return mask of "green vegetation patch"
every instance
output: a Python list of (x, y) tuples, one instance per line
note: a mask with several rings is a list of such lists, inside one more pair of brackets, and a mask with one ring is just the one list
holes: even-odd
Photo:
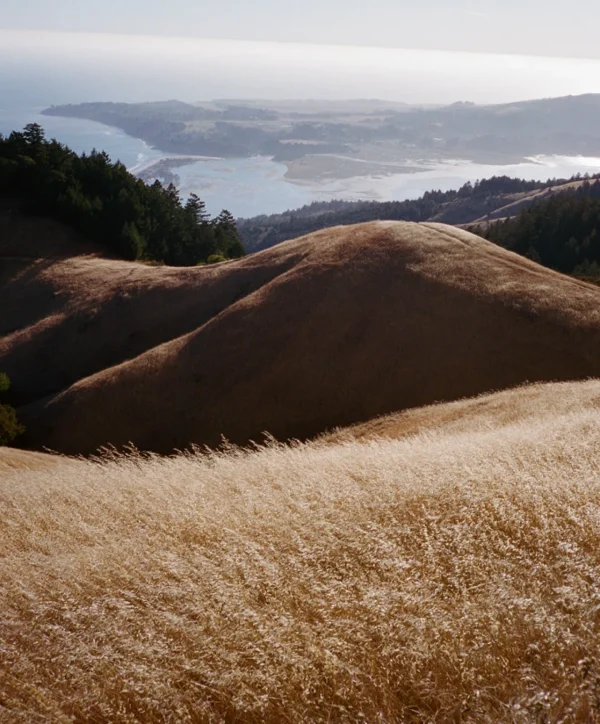
[[(19, 423), (16, 412), (13, 407), (7, 404), (0, 404), (0, 445), (6, 445), (13, 441), (18, 436), (25, 432), (24, 426)], [(0, 372), (0, 393), (4, 393), (8, 391), (10, 387), (10, 380), (6, 374)]]
[(508, 204), (518, 201), (531, 192), (584, 180), (579, 175), (569, 179), (552, 179), (545, 182), (531, 181), (503, 176), (496, 176), (473, 183), (468, 182), (458, 189), (446, 191), (436, 190), (428, 191), (421, 198), (387, 202), (367, 201), (352, 202), (337, 200), (326, 202), (314, 202), (301, 208), (272, 215), (260, 215), (252, 218), (238, 220), (238, 226), (245, 248), (252, 252), (267, 248), (286, 240), (296, 238), (324, 228), (372, 221), (381, 219), (417, 222), (433, 221), (450, 224), (468, 224), (495, 212)]
[(174, 184), (164, 188), (158, 180), (149, 185), (132, 175), (121, 162), (113, 163), (106, 153), (94, 151), (80, 156), (56, 140), (48, 141), (40, 125), (30, 124), (21, 132), (13, 132), (6, 138), (0, 135), (0, 193), (18, 195), (25, 198), (28, 212), (47, 215), (67, 224), (111, 252), (130, 260), (142, 259), (180, 266), (196, 265), (217, 254), (228, 260), (245, 254), (233, 217), (226, 210), (212, 220), (206, 212), (205, 204), (193, 193), (184, 205)]
[(494, 242), (555, 270), (597, 283), (600, 281), (600, 184), (587, 181), (571, 193), (560, 194), (538, 202), (520, 212), (518, 216), (490, 224), (486, 230), (477, 232)]

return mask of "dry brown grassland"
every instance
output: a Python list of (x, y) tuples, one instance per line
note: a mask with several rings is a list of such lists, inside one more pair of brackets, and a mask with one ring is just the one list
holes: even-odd
[(538, 411), (491, 428), (477, 416), (461, 430), (446, 429), (440, 420), (408, 438), (329, 441), (163, 458), (134, 455), (78, 462), (60, 459), (48, 468), (3, 470), (0, 481), (0, 722), (599, 722), (600, 662), (598, 655), (600, 601), (600, 409), (585, 402), (600, 393), (600, 383), (582, 383), (579, 406), (545, 405), (544, 398), (565, 392), (566, 386), (546, 387)]
[(574, 380), (600, 376), (600, 289), (555, 273), (468, 233), (444, 225), (401, 222), (376, 222), (325, 230), (216, 268), (158, 268), (85, 256), (34, 262), (26, 258), (0, 294), (0, 305), (12, 310), (11, 332), (0, 338), (0, 368), (11, 378), (19, 415), (28, 432), (20, 444), (33, 449), (48, 447), (67, 454), (92, 453), (107, 442), (122, 447), (132, 440), (139, 448), (168, 454), (193, 442), (218, 446), (222, 435), (240, 445), (259, 438), (265, 429), (278, 439), (309, 439), (335, 426), (344, 426), (394, 411), (469, 397), (491, 390), (512, 388), (526, 381)]

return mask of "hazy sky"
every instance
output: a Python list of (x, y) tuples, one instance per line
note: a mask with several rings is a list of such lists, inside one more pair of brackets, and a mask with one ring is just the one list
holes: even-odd
[(210, 38), (304, 42), (524, 54), (600, 58), (597, 29), (600, 25), (600, 2), (596, 0), (579, 0), (575, 6), (560, 0), (219, 0), (52, 0), (1, 0), (0, 27), (67, 31), (182, 36)]

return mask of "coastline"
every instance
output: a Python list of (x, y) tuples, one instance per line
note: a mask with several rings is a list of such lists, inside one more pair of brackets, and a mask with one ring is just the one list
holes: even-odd
[(160, 158), (143, 162), (137, 166), (129, 169), (130, 172), (147, 183), (157, 179), (166, 184), (173, 184), (177, 186), (180, 184), (180, 178), (178, 174), (174, 173), (175, 169), (185, 166), (190, 166), (203, 161), (222, 161), (223, 159), (218, 157), (179, 155), (171, 155)]
[[(415, 148), (409, 160), (386, 148), (371, 146), (365, 154), (357, 150), (341, 159), (327, 158), (321, 153), (310, 159), (302, 173), (296, 172), (297, 163), (278, 161), (271, 155), (235, 158), (164, 152), (117, 127), (90, 120), (39, 115), (39, 108), (30, 108), (6, 116), (4, 122), (8, 131), (22, 127), (27, 122), (38, 121), (46, 128), (47, 135), (67, 144), (79, 153), (88, 153), (94, 148), (105, 150), (115, 162), (119, 158), (134, 175), (146, 175), (157, 163), (167, 162), (172, 171), (181, 166), (178, 187), (183, 197), (194, 191), (205, 201), (211, 213), (217, 213), (223, 208), (229, 208), (236, 217), (246, 217), (281, 212), (318, 201), (326, 201), (335, 199), (384, 201), (417, 198), (427, 191), (458, 188), (466, 182), (498, 175), (506, 175), (528, 179), (545, 180), (555, 177), (566, 178), (579, 173), (600, 171), (600, 158), (531, 155), (527, 158), (514, 158), (512, 164), (506, 164), (507, 158), (483, 158), (477, 153), (472, 161), (458, 158), (442, 158), (434, 150), (427, 160)], [(331, 168), (314, 169), (316, 161)]]

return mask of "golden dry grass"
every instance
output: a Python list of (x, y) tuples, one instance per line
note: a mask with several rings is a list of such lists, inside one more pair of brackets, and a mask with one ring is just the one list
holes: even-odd
[(116, 365), (198, 328), (241, 298), (265, 284), (298, 261), (295, 249), (272, 254), (264, 264), (250, 256), (236, 264), (189, 268), (156, 267), (103, 257), (98, 248), (85, 243), (66, 227), (50, 220), (2, 215), (0, 206), (0, 309), (8, 312), (0, 316), (0, 369), (10, 375), (17, 404), (23, 405), (60, 392), (79, 380)]
[(561, 722), (599, 721), (600, 679), (598, 656), (600, 609), (600, 412), (593, 402), (600, 393), (600, 382), (591, 382), (571, 391), (565, 404), (563, 385), (538, 390), (538, 413), (491, 428), (476, 417), (463, 431), (427, 430), (409, 438), (277, 446), (255, 451), (164, 458), (135, 456), (59, 465), (47, 470), (10, 472), (0, 477), (0, 720), (10, 722)]
[(0, 474), (13, 470), (23, 470), (46, 469), (59, 463), (64, 463), (65, 459), (57, 456), (5, 447), (0, 447)]
[(397, 439), (423, 431), (433, 429), (447, 433), (467, 432), (475, 428), (479, 430), (493, 430), (517, 422), (540, 417), (548, 418), (580, 411), (582, 407), (600, 410), (600, 387), (595, 379), (582, 382), (572, 382), (549, 384), (534, 384), (448, 403), (432, 405), (383, 416), (345, 428), (339, 428), (319, 436), (319, 440), (333, 443), (357, 440), (363, 441), (382, 437)]

